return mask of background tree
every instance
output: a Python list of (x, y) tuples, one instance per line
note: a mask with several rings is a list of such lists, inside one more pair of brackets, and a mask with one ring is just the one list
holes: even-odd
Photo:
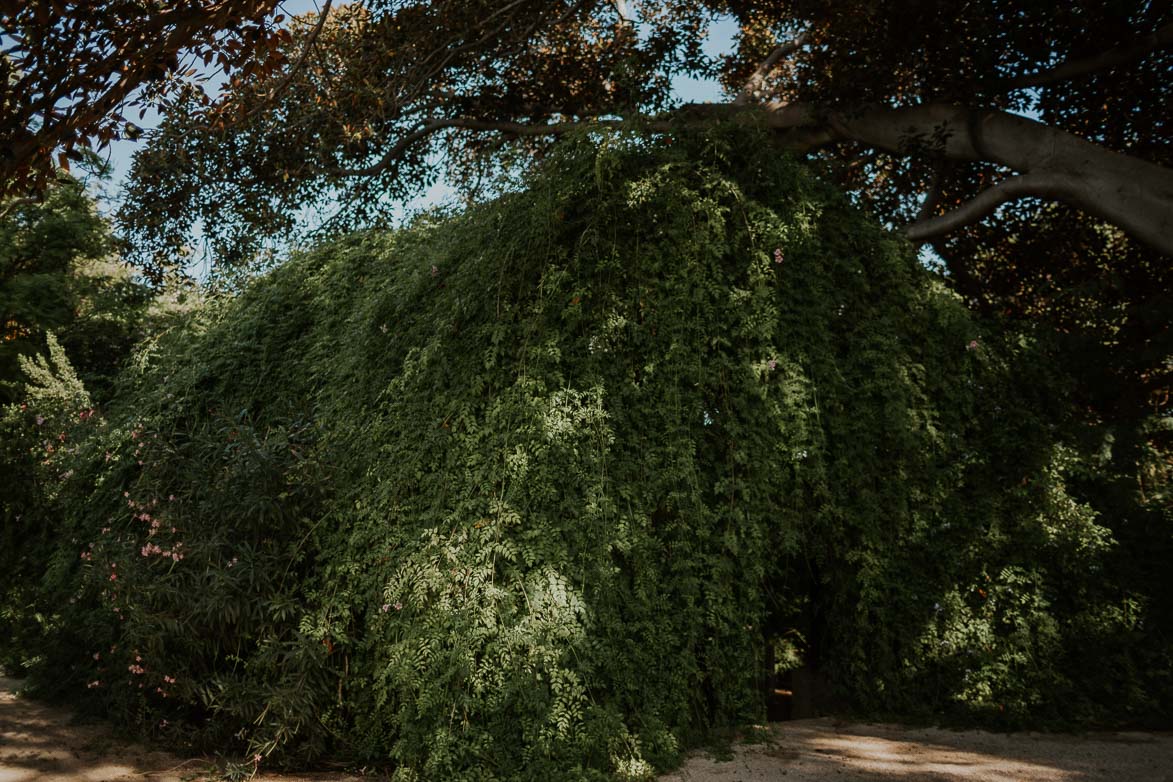
[(19, 368), (19, 357), (44, 351), (48, 333), (56, 334), (85, 383), (99, 399), (107, 397), (110, 382), (146, 324), (152, 293), (119, 258), (108, 222), (100, 215), (82, 183), (65, 176), (46, 192), (43, 202), (10, 204), (0, 222), (0, 323), (4, 328), (0, 341), (0, 406), (18, 399), (25, 380)]
[[(647, 779), (710, 728), (762, 718), (762, 676), (810, 662), (858, 709), (1007, 725), (1159, 721), (1170, 712), (1170, 632), (1159, 590), (1133, 590), (1106, 520), (1068, 491), (1077, 460), (1068, 439), (1065, 373), (1046, 340), (1023, 340), (968, 312), (906, 246), (800, 165), (776, 155), (758, 129), (729, 127), (650, 142), (639, 134), (581, 134), (558, 148), (522, 189), (447, 219), (422, 218), (400, 232), (361, 231), (304, 253), (201, 311), (138, 355), (105, 414), (63, 431), (71, 447), (40, 456), (57, 489), (50, 562), (34, 605), (56, 619), (42, 641), (34, 682), (145, 732), (272, 761), (344, 760), (356, 766), (394, 764), (398, 777), (450, 780)], [(67, 373), (43, 370), (41, 387), (67, 399)]]

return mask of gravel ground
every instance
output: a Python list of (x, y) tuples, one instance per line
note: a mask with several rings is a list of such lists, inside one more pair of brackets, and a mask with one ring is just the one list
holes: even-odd
[[(1029, 733), (995, 734), (978, 731), (960, 732), (815, 719), (772, 724), (757, 743), (734, 745), (731, 759), (718, 760), (703, 754), (692, 755), (680, 770), (661, 777), (660, 782), (882, 782), (889, 779), (904, 782), (1173, 782), (1173, 733), (1103, 733), (1080, 736)], [(206, 759), (183, 760), (162, 752), (115, 740), (106, 726), (74, 723), (68, 711), (17, 697), (15, 680), (0, 678), (0, 782), (186, 782), (206, 778), (213, 765)], [(356, 782), (362, 778), (340, 774), (257, 775), (254, 782)]]

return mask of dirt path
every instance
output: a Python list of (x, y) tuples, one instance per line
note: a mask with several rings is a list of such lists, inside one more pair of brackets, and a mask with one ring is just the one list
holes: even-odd
[(1028, 733), (1009, 734), (910, 728), (892, 725), (847, 723), (829, 719), (814, 719), (772, 724), (764, 742), (734, 746), (734, 759), (719, 761), (697, 754), (678, 771), (661, 778), (661, 782), (761, 782), (780, 780), (787, 782), (991, 782), (1173, 782), (1173, 735), (1144, 733), (1103, 733), (1081, 736)]
[[(1117, 733), (1083, 737), (1031, 734), (1002, 735), (975, 731), (962, 732), (847, 723), (822, 719), (773, 724), (760, 743), (735, 745), (732, 760), (715, 760), (702, 754), (693, 755), (681, 769), (661, 778), (660, 782), (939, 782), (1173, 782), (1173, 734)], [(211, 763), (198, 759), (184, 761), (165, 753), (114, 740), (105, 726), (72, 724), (69, 712), (17, 697), (15, 680), (0, 678), (0, 782), (188, 782), (206, 777)], [(254, 777), (255, 782), (357, 782), (360, 778), (338, 774), (266, 775)]]
[[(68, 712), (15, 696), (18, 682), (0, 677), (0, 782), (20, 782), (70, 780), (93, 782), (112, 780), (144, 780), (143, 771), (172, 768), (181, 762), (167, 755), (113, 742), (108, 730), (96, 725), (72, 725)], [(168, 779), (160, 775), (154, 779)]]
[[(18, 697), (19, 681), (0, 677), (0, 782), (193, 782), (206, 779), (214, 768), (211, 760), (198, 758), (185, 760), (166, 753), (116, 739), (107, 725), (75, 724), (69, 711)], [(260, 774), (253, 778), (255, 782), (359, 782), (360, 778), (336, 774), (274, 775)]]

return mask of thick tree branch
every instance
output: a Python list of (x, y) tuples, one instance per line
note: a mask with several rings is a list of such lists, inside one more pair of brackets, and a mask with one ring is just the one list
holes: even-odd
[[(909, 235), (928, 237), (986, 215), (1006, 200), (1030, 196), (1060, 200), (1117, 226), (1165, 254), (1173, 255), (1173, 171), (1143, 160), (1112, 151), (1064, 131), (1027, 118), (999, 111), (976, 111), (946, 104), (925, 104), (904, 108), (869, 107), (851, 111), (832, 111), (808, 104), (774, 104), (764, 107), (764, 122), (778, 132), (779, 145), (796, 152), (806, 152), (841, 141), (857, 142), (870, 148), (907, 157), (927, 153), (941, 160), (994, 163), (1018, 174), (951, 215), (918, 221)], [(513, 136), (556, 136), (581, 127), (631, 127), (654, 132), (670, 132), (683, 126), (734, 118), (741, 113), (763, 111), (761, 106), (730, 104), (690, 104), (661, 117), (546, 123), (528, 123), (471, 117), (438, 118), (425, 121), (392, 144), (377, 161), (366, 167), (328, 171), (330, 175), (350, 177), (378, 174), (390, 168), (411, 146), (437, 132), (453, 129), (502, 133)], [(931, 195), (925, 204), (931, 210)]]
[(974, 223), (991, 214), (1001, 205), (1009, 201), (1030, 197), (1049, 198), (1059, 200), (1070, 200), (1079, 183), (1070, 177), (1052, 173), (1035, 173), (1011, 177), (984, 191), (955, 210), (936, 217), (922, 218), (904, 228), (904, 232), (907, 238), (915, 242), (927, 241)]
[(1044, 71), (996, 81), (995, 86), (1004, 89), (1019, 89), (1044, 86), (1100, 71), (1135, 60), (1154, 50), (1173, 45), (1173, 24), (1168, 24), (1153, 32), (1139, 37), (1128, 43), (1114, 47), (1092, 57), (1068, 60)]
[[(1043, 198), (1057, 198), (1116, 226), (1168, 256), (1173, 254), (1173, 170), (1110, 150), (1052, 126), (1002, 111), (977, 111), (953, 105), (932, 103), (900, 108), (870, 107), (849, 111), (834, 111), (807, 104), (772, 104), (766, 107), (766, 124), (779, 131), (782, 144), (795, 151), (803, 152), (840, 141), (852, 141), (889, 153), (904, 156), (927, 154), (947, 160), (994, 163), (1019, 174), (1051, 175), (1047, 188), (1036, 194)], [(754, 107), (725, 104), (695, 104), (681, 109), (693, 118), (728, 118)], [(1010, 188), (1043, 183), (1043, 178), (1032, 178)], [(1056, 191), (1053, 184), (1062, 181), (1065, 187)]]

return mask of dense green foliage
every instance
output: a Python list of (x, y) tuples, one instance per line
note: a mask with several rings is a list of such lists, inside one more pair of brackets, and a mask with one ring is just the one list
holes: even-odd
[(1171, 703), (1169, 646), (1154, 597), (1116, 588), (1123, 557), (1111, 523), (1066, 487), (1090, 463), (1067, 433), (1065, 385), (1042, 336), (1011, 336), (980, 322), (895, 238), (745, 131), (656, 149), (616, 136), (567, 142), (525, 189), (453, 218), (423, 219), (401, 232), (359, 234), (302, 255), (143, 348), (104, 416), (86, 416), (64, 357), (41, 362), (23, 424), (42, 416), (42, 468), (53, 474), (51, 540), (38, 610), (47, 618), (37, 679), (152, 733), (294, 762), (332, 753), (395, 765), (397, 779), (642, 779), (709, 727), (762, 718), (768, 645), (813, 657), (845, 705), (861, 710), (976, 718), (994, 724), (1159, 718)]
[(62, 178), (41, 203), (0, 203), (0, 405), (19, 398), (24, 380), (18, 369), (18, 358), (44, 349), (46, 332), (56, 333), (88, 387), (100, 396), (105, 396), (121, 359), (126, 357), (143, 327), (151, 297), (149, 289), (136, 280), (130, 270), (116, 261), (114, 241), (108, 226), (80, 181)]
[[(57, 360), (75, 368), (88, 396), (100, 403), (110, 395), (114, 379), (137, 340), (155, 318), (153, 295), (114, 254), (115, 244), (108, 227), (82, 183), (62, 174), (40, 203), (12, 200), (0, 203), (0, 570), (6, 577), (0, 585), (0, 638), (36, 638), (40, 622), (35, 613), (23, 610), (33, 598), (32, 580), (43, 572), (44, 559), (25, 555), (35, 539), (46, 545), (51, 538), (53, 508), (40, 500), (54, 491), (56, 475), (38, 468), (36, 462), (44, 458), (44, 431), (35, 426), (35, 416), (21, 415), (18, 406), (5, 416), (3, 408), (27, 397), (28, 362), (50, 348)], [(0, 650), (0, 665), (19, 670), (30, 645), (12, 642)], [(58, 397), (47, 407), (57, 410), (64, 398)]]

